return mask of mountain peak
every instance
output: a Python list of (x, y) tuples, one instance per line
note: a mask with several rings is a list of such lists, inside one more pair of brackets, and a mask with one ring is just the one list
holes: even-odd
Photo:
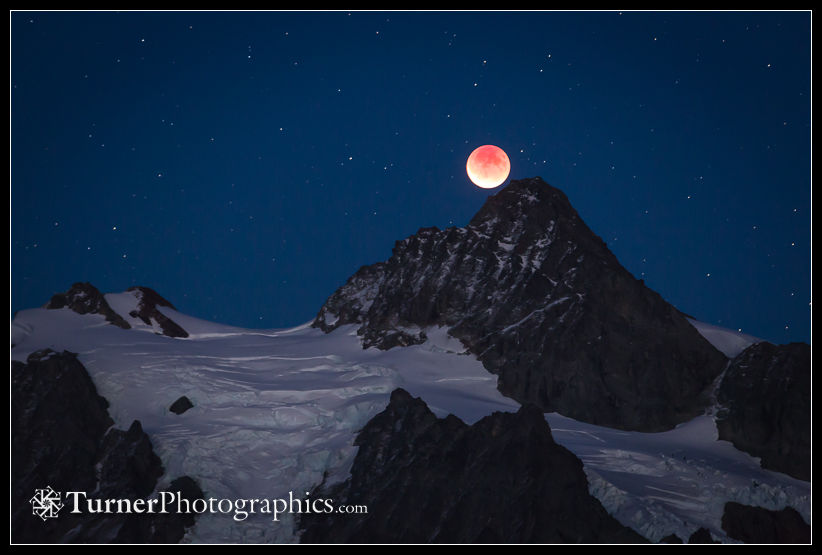
[(422, 343), (428, 326), (443, 326), (499, 378), (498, 389), (521, 403), (534, 403), (546, 412), (556, 411), (591, 423), (648, 431), (667, 429), (701, 412), (704, 392), (728, 360), (703, 338), (684, 316), (622, 266), (603, 241), (586, 226), (563, 192), (537, 177), (513, 181), (488, 200), (465, 228), (426, 228), (396, 243), (389, 260), (362, 268), (325, 302), (313, 324), (327, 333), (344, 324), (358, 324), (363, 346), (383, 349)]
[(579, 217), (563, 192), (547, 183), (539, 177), (518, 180), (513, 180), (498, 193), (489, 197), (481, 209), (471, 220), (468, 227), (473, 228), (483, 228), (502, 220), (518, 218), (536, 219), (538, 223), (551, 218), (567, 217), (572, 219)]

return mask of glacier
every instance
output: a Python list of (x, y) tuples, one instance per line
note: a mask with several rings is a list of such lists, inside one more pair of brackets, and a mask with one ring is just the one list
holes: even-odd
[[(348, 476), (356, 451), (353, 441), (360, 428), (387, 405), (391, 391), (400, 386), (425, 401), (438, 417), (451, 413), (470, 424), (495, 411), (517, 411), (519, 404), (497, 391), (497, 378), (443, 328), (427, 328), (425, 343), (383, 351), (375, 348), (363, 349), (354, 325), (345, 325), (328, 334), (307, 324), (288, 329), (247, 329), (205, 321), (163, 306), (158, 309), (189, 332), (189, 338), (169, 338), (128, 315), (138, 302), (132, 293), (106, 294), (109, 305), (134, 327), (128, 331), (108, 324), (101, 315), (37, 308), (18, 312), (11, 324), (11, 359), (24, 361), (30, 353), (44, 348), (77, 353), (100, 393), (109, 401), (111, 414), (119, 428), (139, 419), (167, 470), (157, 489), (162, 490), (172, 478), (185, 474), (196, 478), (207, 495), (222, 498), (288, 497), (290, 491), (298, 497), (323, 482), (343, 481)], [(810, 521), (810, 483), (761, 468), (757, 459), (718, 439), (711, 411), (666, 432), (652, 433), (628, 432), (582, 423), (553, 412), (545, 415), (556, 441), (582, 459), (591, 492), (615, 518), (654, 542), (673, 532), (685, 540), (699, 527), (707, 527), (718, 540), (732, 542), (720, 528), (724, 503), (731, 500), (776, 510), (791, 505)], [(183, 539), (188, 543), (292, 543), (300, 540), (293, 515), (282, 515), (277, 523), (266, 515), (255, 515), (239, 523), (229, 515), (205, 513)], [(757, 339), (691, 320), (693, 325), (727, 355)], [(180, 416), (171, 413), (167, 407), (184, 394), (195, 406)]]

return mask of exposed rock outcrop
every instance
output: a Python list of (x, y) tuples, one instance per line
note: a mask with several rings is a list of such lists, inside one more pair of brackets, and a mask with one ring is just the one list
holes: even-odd
[(643, 542), (644, 538), (614, 520), (588, 491), (588, 484), (580, 461), (570, 451), (555, 443), (543, 414), (531, 405), (515, 413), (494, 413), (469, 427), (453, 415), (439, 420), (419, 398), (413, 398), (405, 390), (396, 389), (387, 408), (366, 424), (354, 443), (360, 447), (347, 482), (313, 492), (312, 498), (323, 497), (333, 499), (336, 505), (366, 505), (368, 514), (304, 514), (300, 521), (302, 543), (576, 543), (585, 542), (626, 543)]
[(170, 412), (174, 413), (179, 415), (182, 414), (194, 406), (193, 404), (187, 396), (180, 396), (169, 408)]
[[(128, 329), (132, 327), (123, 317), (112, 309), (101, 292), (90, 283), (77, 282), (67, 292), (54, 294), (49, 302), (45, 304), (43, 308), (52, 309), (68, 308), (80, 314), (102, 314), (108, 322), (121, 328)], [(185, 338), (189, 336), (188, 332), (170, 318), (161, 312), (158, 307), (165, 307), (176, 310), (172, 304), (151, 288), (142, 286), (135, 286), (128, 289), (137, 299), (137, 307), (128, 314), (131, 318), (140, 319), (144, 324), (154, 327), (159, 334), (175, 338)]]
[(811, 531), (810, 527), (796, 510), (790, 507), (777, 511), (732, 502), (728, 502), (725, 506), (722, 522), (722, 527), (729, 537), (746, 543), (769, 544), (798, 544), (811, 542)]
[(123, 329), (130, 329), (130, 325), (110, 307), (102, 293), (90, 283), (76, 282), (67, 292), (54, 294), (49, 302), (43, 307), (47, 309), (53, 309), (68, 308), (80, 314), (102, 314), (108, 322)]
[[(177, 542), (182, 538), (186, 527), (194, 523), (189, 515), (165, 514), (106, 514), (74, 513), (64, 507), (57, 517), (44, 520), (33, 514), (30, 501), (36, 490), (50, 487), (56, 492), (81, 491), (96, 499), (144, 499), (153, 492), (164, 469), (139, 421), (134, 421), (127, 431), (114, 428), (106, 400), (98, 394), (91, 378), (73, 353), (45, 350), (32, 353), (25, 364), (13, 360), (11, 366), (11, 542), (16, 543), (44, 543)], [(186, 492), (197, 494), (189, 487)]]
[(131, 317), (140, 319), (147, 325), (152, 326), (156, 323), (159, 327), (163, 335), (176, 338), (185, 338), (190, 335), (179, 325), (161, 312), (157, 307), (165, 307), (176, 310), (174, 306), (168, 301), (151, 288), (140, 286), (135, 286), (126, 290), (134, 293), (138, 300), (137, 309), (130, 312)]
[(782, 472), (803, 480), (810, 480), (811, 468), (811, 360), (810, 345), (803, 343), (776, 345), (766, 342), (751, 345), (731, 362), (720, 384), (717, 399), (723, 407), (717, 414), (717, 426), (720, 439), (731, 441), (739, 449), (761, 458), (761, 467)]
[(715, 540), (710, 532), (707, 528), (699, 527), (690, 537), (687, 543), (690, 544), (717, 544), (722, 542)]

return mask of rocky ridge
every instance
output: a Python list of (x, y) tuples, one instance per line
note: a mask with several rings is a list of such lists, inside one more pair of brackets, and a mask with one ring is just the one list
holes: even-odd
[[(135, 420), (127, 430), (116, 429), (108, 411), (108, 402), (100, 396), (86, 370), (73, 353), (44, 350), (30, 354), (26, 363), (11, 361), (11, 541), (15, 543), (176, 543), (182, 538), (186, 527), (194, 524), (191, 514), (75, 514), (65, 508), (54, 518), (44, 520), (33, 513), (30, 500), (37, 490), (51, 487), (55, 492), (84, 491), (89, 497), (107, 499), (144, 499), (152, 493), (165, 471), (139, 421)], [(203, 493), (191, 478), (180, 477), (171, 486), (186, 486), (185, 490), (191, 498), (202, 497)]]
[[(56, 293), (43, 307), (47, 309), (58, 309), (67, 308), (79, 314), (98, 314), (104, 316), (107, 322), (123, 329), (133, 328), (124, 317), (113, 309), (106, 300), (105, 295), (89, 282), (78, 282), (73, 284), (69, 290), (63, 293)], [(156, 329), (156, 333), (175, 338), (185, 338), (189, 336), (188, 332), (170, 318), (161, 312), (158, 307), (165, 307), (176, 310), (172, 304), (151, 288), (142, 286), (131, 287), (126, 291), (133, 294), (137, 302), (136, 308), (130, 311), (128, 316)]]
[(571, 452), (554, 442), (550, 428), (539, 409), (529, 405), (514, 413), (496, 412), (469, 426), (452, 415), (439, 420), (421, 399), (413, 397), (402, 389), (395, 389), (387, 408), (368, 422), (354, 441), (359, 448), (347, 482), (313, 492), (312, 497), (320, 496), (333, 499), (335, 504), (366, 505), (368, 514), (306, 514), (301, 517), (302, 543), (641, 543), (646, 540), (611, 517), (588, 491), (588, 483), (579, 460)]

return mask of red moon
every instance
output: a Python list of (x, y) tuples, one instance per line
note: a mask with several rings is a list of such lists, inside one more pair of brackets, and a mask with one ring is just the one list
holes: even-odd
[(475, 149), (470, 155), (467, 161), (466, 167), (467, 173), (471, 181), (479, 187), (488, 189), (497, 187), (503, 183), (507, 178), (510, 172), (510, 162), (508, 157), (502, 149), (493, 145), (484, 145)]

